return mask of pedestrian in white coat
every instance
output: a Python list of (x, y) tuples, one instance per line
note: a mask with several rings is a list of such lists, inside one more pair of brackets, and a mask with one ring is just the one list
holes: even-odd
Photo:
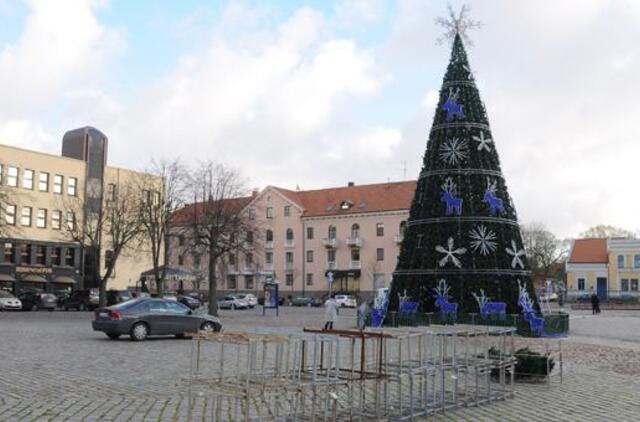
[(337, 323), (337, 314), (338, 306), (334, 298), (329, 298), (325, 303), (325, 321), (324, 330), (332, 330), (334, 323)]

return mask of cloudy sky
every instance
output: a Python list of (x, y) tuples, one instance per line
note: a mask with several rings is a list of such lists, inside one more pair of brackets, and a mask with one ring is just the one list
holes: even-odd
[[(448, 46), (435, 44), (442, 30), (433, 21), (447, 12), (444, 0), (243, 1), (71, 0), (0, 0), (0, 142), (58, 154), (62, 135), (68, 129), (92, 124), (110, 137), (110, 164), (135, 168), (145, 167), (148, 157), (180, 157), (187, 162), (206, 157), (241, 168), (253, 187), (269, 185), (306, 189), (343, 185), (351, 179), (359, 184), (417, 178), (449, 51)], [(640, 196), (637, 191), (640, 150), (640, 71), (640, 2), (631, 0), (544, 0), (532, 1), (486, 0), (470, 2), (473, 16), (485, 26), (472, 34), (475, 46), (468, 51), (485, 102), (509, 187), (523, 222), (539, 221), (560, 236), (574, 236), (591, 225), (603, 223), (639, 229)]]

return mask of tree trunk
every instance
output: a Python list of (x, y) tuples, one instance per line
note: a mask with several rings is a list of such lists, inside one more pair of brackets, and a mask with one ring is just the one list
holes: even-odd
[(107, 305), (106, 290), (107, 283), (107, 279), (106, 278), (100, 282), (99, 287), (99, 308), (103, 308)]
[(214, 252), (210, 250), (209, 253), (209, 267), (208, 271), (209, 277), (209, 314), (214, 316), (218, 316), (217, 293), (217, 280), (216, 271), (217, 257)]

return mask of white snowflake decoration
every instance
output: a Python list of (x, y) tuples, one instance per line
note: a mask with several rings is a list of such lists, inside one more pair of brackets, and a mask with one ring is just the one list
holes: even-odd
[(436, 40), (440, 44), (446, 40), (453, 41), (456, 35), (459, 34), (468, 45), (473, 45), (467, 33), (469, 30), (482, 27), (482, 22), (473, 20), (468, 17), (470, 10), (467, 5), (463, 5), (457, 16), (451, 5), (448, 6), (449, 16), (448, 18), (438, 18), (434, 21), (445, 29), (445, 33)]
[(496, 238), (496, 234), (492, 230), (488, 230), (484, 225), (481, 225), (476, 228), (470, 231), (469, 234), (472, 240), (471, 244), (473, 251), (477, 252), (479, 250), (480, 254), (486, 256), (490, 253), (495, 251), (497, 246)]
[(444, 267), (449, 261), (458, 268), (461, 268), (461, 262), (456, 255), (462, 255), (467, 252), (466, 248), (460, 248), (454, 249), (454, 240), (452, 237), (448, 237), (447, 246), (446, 250), (443, 246), (439, 245), (435, 247), (435, 251), (446, 254), (443, 258), (439, 260), (439, 267)]
[(491, 149), (489, 145), (489, 144), (493, 143), (491, 138), (485, 138), (484, 136), (484, 132), (480, 130), (480, 135), (478, 136), (473, 136), (472, 139), (479, 143), (477, 149), (478, 151), (482, 151), (483, 149), (490, 153)]
[(462, 67), (468, 72), (468, 77), (467, 75), (468, 80), (474, 80), (474, 78), (473, 74), (471, 70), (467, 65), (463, 65)]
[(452, 165), (456, 165), (460, 162), (468, 157), (467, 141), (458, 138), (451, 138), (444, 143), (440, 148), (440, 159), (447, 164)]
[(526, 256), (524, 249), (519, 249), (518, 251), (515, 240), (511, 240), (511, 248), (505, 248), (507, 254), (513, 257), (511, 264), (512, 269), (517, 267), (515, 266), (520, 266), (520, 268), (524, 269), (524, 264), (521, 258)]

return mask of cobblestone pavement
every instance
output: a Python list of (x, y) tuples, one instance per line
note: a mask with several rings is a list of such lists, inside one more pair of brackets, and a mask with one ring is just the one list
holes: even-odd
[[(91, 313), (71, 312), (0, 313), (0, 421), (187, 421), (186, 393), (183, 380), (188, 375), (191, 341), (168, 338), (159, 338), (136, 344), (126, 339), (111, 342), (103, 334), (90, 331)], [(638, 421), (640, 417), (640, 313), (622, 312), (592, 316), (585, 312), (573, 312), (571, 317), (572, 337), (561, 341), (564, 363), (562, 384), (556, 374), (551, 386), (518, 384), (515, 398), (480, 407), (465, 409), (436, 416), (433, 420), (596, 421)], [(279, 318), (272, 311), (264, 318), (259, 310), (241, 311), (223, 311), (221, 318), (226, 329), (241, 329), (263, 327), (288, 332), (321, 325), (323, 310), (311, 308), (283, 308)], [(529, 345), (540, 350), (547, 348), (557, 353), (558, 341), (517, 339), (518, 346)], [(352, 328), (355, 322), (353, 310), (341, 311), (339, 328)], [(199, 399), (198, 420), (206, 420), (207, 400)]]

